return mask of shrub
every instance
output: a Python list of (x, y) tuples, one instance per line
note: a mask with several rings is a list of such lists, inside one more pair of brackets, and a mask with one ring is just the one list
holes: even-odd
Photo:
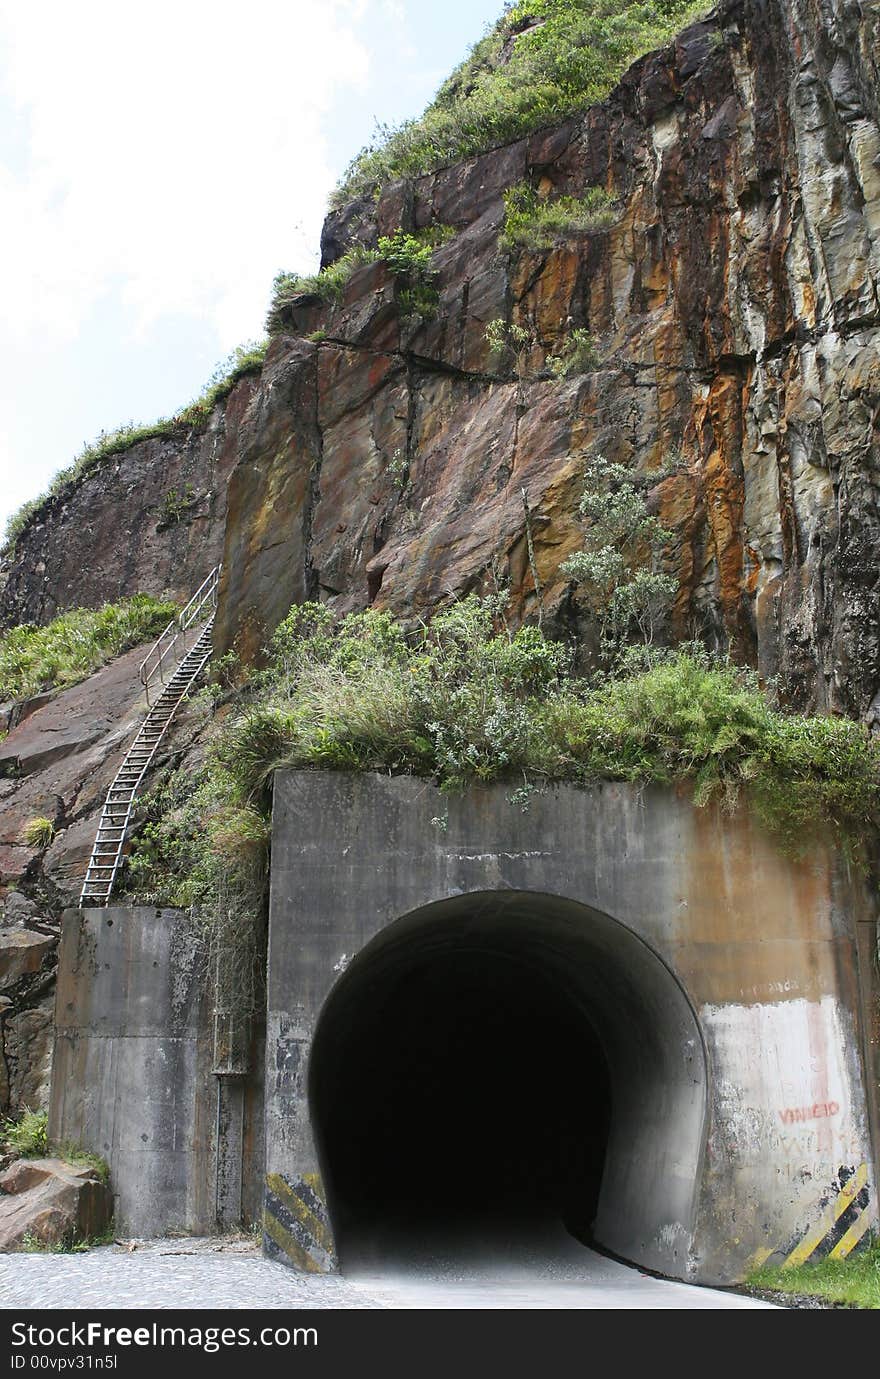
[[(439, 224), (413, 234), (399, 229), (392, 235), (380, 237), (374, 250), (356, 244), (335, 262), (313, 275), (279, 273), (274, 280), (272, 297), (265, 327), (271, 335), (285, 329), (285, 311), (297, 297), (311, 293), (330, 305), (339, 305), (348, 282), (356, 269), (364, 264), (384, 260), (392, 273), (399, 280), (398, 303), (402, 315), (431, 315), (436, 308), (437, 295), (433, 285), (434, 272), (431, 262), (434, 251), (456, 233), (452, 227)], [(313, 331), (308, 339), (324, 339), (327, 331)]]
[(587, 330), (579, 328), (571, 332), (557, 351), (547, 361), (552, 375), (558, 382), (573, 376), (591, 372), (598, 367), (600, 360), (593, 338)]
[(96, 610), (77, 608), (62, 614), (43, 627), (25, 624), (0, 634), (0, 701), (27, 698), (44, 691), (74, 684), (123, 651), (158, 634), (178, 610), (174, 604), (140, 594), (116, 604), (107, 604)]
[(3, 1138), (11, 1150), (21, 1157), (43, 1157), (48, 1153), (47, 1130), (48, 1117), (46, 1111), (35, 1111), (25, 1108), (18, 1119), (8, 1119), (3, 1122)]
[(381, 237), (378, 241), (378, 252), (396, 278), (396, 291), (398, 308), (402, 319), (419, 318), (426, 320), (435, 317), (439, 301), (439, 293), (436, 286), (437, 271), (433, 265), (433, 254), (456, 233), (453, 227), (439, 224), (413, 234), (398, 230), (392, 237)]
[(526, 406), (525, 382), (528, 376), (532, 354), (541, 344), (536, 332), (532, 327), (518, 323), (509, 323), (501, 318), (495, 318), (485, 326), (484, 337), (496, 368), (505, 372), (511, 369), (517, 383), (517, 405), (523, 410)]
[(43, 816), (38, 816), (30, 819), (26, 824), (23, 831), (24, 839), (27, 846), (44, 850), (50, 846), (55, 837), (55, 827), (53, 821)]
[[(519, 384), (519, 403), (526, 405), (523, 385), (529, 374), (534, 351), (544, 351), (544, 346), (535, 329), (531, 326), (518, 323), (509, 323), (500, 317), (488, 322), (484, 332), (484, 337), (497, 367), (504, 369), (511, 368)], [(592, 337), (587, 330), (579, 328), (570, 332), (555, 353), (546, 357), (544, 367), (536, 372), (537, 377), (550, 375), (557, 383), (576, 375), (592, 371), (601, 362)]]
[(711, 8), (705, 0), (652, 0), (522, 0), (509, 9), (441, 88), (421, 118), (393, 128), (379, 125), (374, 141), (353, 159), (334, 195), (333, 205), (341, 205), (397, 178), (417, 176), (519, 138), (536, 129), (564, 120), (605, 97), (635, 58), (669, 41), (681, 27)]
[(560, 567), (579, 587), (582, 599), (598, 621), (601, 653), (607, 669), (619, 668), (633, 634), (649, 645), (660, 630), (679, 587), (677, 579), (648, 567), (658, 559), (671, 534), (649, 512), (637, 475), (597, 454), (585, 462), (585, 486), (578, 510), (588, 523), (583, 550), (568, 557)]
[(179, 523), (184, 520), (187, 516), (198, 503), (198, 498), (192, 485), (188, 484), (181, 490), (171, 489), (165, 495), (160, 506), (158, 515), (157, 530), (162, 530)]
[(600, 187), (591, 188), (580, 198), (565, 196), (542, 198), (529, 184), (521, 183), (509, 189), (504, 195), (505, 219), (499, 242), (500, 247), (509, 252), (524, 250), (539, 252), (551, 249), (563, 239), (596, 231), (607, 227), (614, 222), (613, 198)]

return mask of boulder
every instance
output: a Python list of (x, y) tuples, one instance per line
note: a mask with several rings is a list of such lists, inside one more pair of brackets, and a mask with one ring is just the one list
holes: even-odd
[(25, 976), (32, 975), (39, 971), (46, 957), (55, 948), (57, 941), (54, 937), (22, 928), (5, 927), (0, 927), (0, 990), (6, 989)]
[(37, 905), (27, 896), (17, 890), (9, 890), (0, 903), (0, 921), (5, 927), (26, 926), (32, 920), (40, 918)]
[(0, 1110), (7, 1111), (27, 1106), (34, 1109), (45, 1108), (49, 1100), (54, 1032), (54, 990), (51, 986), (37, 1003), (20, 1010), (12, 1009), (12, 1003), (0, 996), (0, 1016), (3, 1022), (3, 1063), (5, 1067), (6, 1085), (4, 1090), (4, 1068), (0, 1066)]
[(47, 1246), (91, 1238), (102, 1233), (111, 1220), (113, 1207), (112, 1193), (92, 1167), (74, 1164), (55, 1158), (17, 1160), (0, 1175), (0, 1251), (9, 1252), (20, 1248), (25, 1238), (30, 1237)]

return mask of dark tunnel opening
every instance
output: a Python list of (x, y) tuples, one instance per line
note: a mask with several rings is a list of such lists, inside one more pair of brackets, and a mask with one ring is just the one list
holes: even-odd
[(611, 1097), (609, 1071), (599, 1038), (581, 1006), (551, 973), (526, 957), (475, 942), (431, 950), (365, 974), (348, 999), (333, 1002), (312, 1055), (312, 1104), (342, 1265), (372, 1258), (377, 1262), (409, 1249), (466, 1251), (491, 1242), (512, 1250), (563, 1231), (587, 1241), (596, 1211), (609, 1132)]
[(586, 1241), (673, 1278), (687, 1275), (706, 1149), (709, 1077), (705, 1041), (689, 995), (667, 962), (626, 924), (577, 900), (547, 893), (500, 890), (456, 894), (381, 925), (343, 971), (325, 999), (314, 1030), (308, 1067), (310, 1124), (342, 1268), (443, 1263), (497, 1263), (516, 1254), (516, 1268), (580, 1269)]

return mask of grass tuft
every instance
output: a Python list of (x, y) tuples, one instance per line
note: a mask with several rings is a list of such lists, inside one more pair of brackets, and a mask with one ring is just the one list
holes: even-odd
[(55, 837), (55, 827), (53, 821), (43, 816), (37, 816), (30, 819), (25, 825), (23, 832), (24, 839), (27, 846), (44, 850), (50, 846)]
[(802, 1296), (820, 1297), (830, 1302), (862, 1309), (880, 1309), (880, 1243), (876, 1242), (867, 1248), (856, 1251), (844, 1260), (837, 1261), (828, 1259), (786, 1268), (764, 1268), (754, 1271), (746, 1281), (751, 1287)]
[(605, 229), (615, 221), (614, 199), (601, 187), (589, 188), (583, 197), (562, 196), (543, 199), (529, 184), (521, 183), (508, 190), (504, 195), (505, 219), (499, 242), (500, 247), (508, 252), (521, 251), (542, 252), (552, 248), (564, 239)]
[[(330, 306), (337, 306), (341, 302), (346, 286), (356, 269), (368, 263), (384, 261), (397, 281), (397, 300), (402, 316), (430, 316), (436, 309), (438, 297), (433, 284), (435, 273), (431, 262), (434, 252), (456, 233), (451, 226), (437, 224), (414, 233), (397, 230), (393, 235), (380, 237), (374, 250), (357, 244), (332, 264), (313, 275), (279, 273), (274, 280), (272, 297), (266, 321), (266, 328), (270, 335), (283, 332), (287, 325), (287, 309), (302, 295), (314, 295)], [(326, 331), (316, 330), (307, 337), (318, 342), (326, 336)]]
[(22, 624), (0, 635), (0, 701), (25, 699), (42, 692), (75, 684), (125, 650), (158, 634), (178, 610), (173, 603), (138, 594), (117, 604), (107, 604), (96, 610), (74, 609), (60, 615), (44, 626)]
[(2, 1121), (2, 1138), (5, 1144), (21, 1158), (46, 1157), (48, 1152), (47, 1131), (48, 1116), (46, 1111), (34, 1111), (25, 1107), (17, 1119), (12, 1118)]

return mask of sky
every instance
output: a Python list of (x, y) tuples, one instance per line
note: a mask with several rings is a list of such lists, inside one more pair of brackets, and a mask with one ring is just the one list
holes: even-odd
[(0, 533), (8, 517), (103, 430), (174, 413), (199, 393), (217, 366), (238, 345), (260, 338), (273, 277), (279, 271), (314, 271), (328, 192), (379, 123), (393, 124), (420, 114), (444, 78), (503, 9), (499, 0), (314, 0), (162, 0), (141, 6), (114, 0), (0, 0)]

